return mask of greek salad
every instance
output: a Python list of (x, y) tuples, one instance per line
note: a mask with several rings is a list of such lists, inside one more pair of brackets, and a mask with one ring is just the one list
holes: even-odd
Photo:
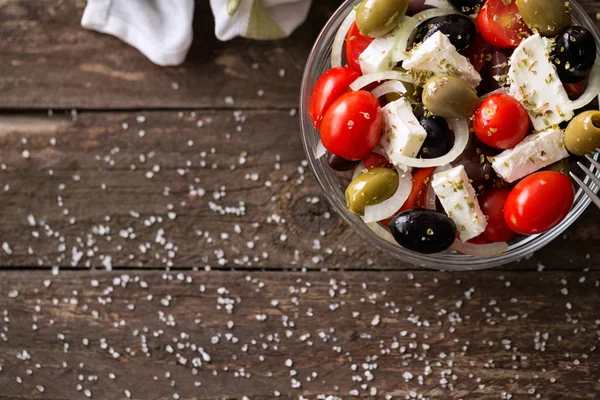
[(600, 147), (600, 110), (583, 111), (600, 93), (600, 64), (596, 63), (597, 50), (594, 35), (584, 27), (573, 25), (569, 1), (554, 0), (363, 0), (347, 15), (335, 37), (331, 54), (331, 68), (321, 75), (314, 87), (310, 103), (311, 120), (321, 136), (315, 157), (327, 157), (328, 166), (337, 171), (353, 173), (345, 192), (348, 209), (361, 217), (368, 226), (384, 239), (410, 250), (426, 254), (451, 251), (482, 257), (497, 255), (509, 249), (507, 244), (521, 236), (550, 231), (570, 213), (576, 192), (568, 174), (570, 158), (597, 152)]

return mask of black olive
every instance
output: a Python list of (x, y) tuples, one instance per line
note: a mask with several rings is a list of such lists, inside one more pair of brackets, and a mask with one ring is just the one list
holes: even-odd
[(468, 14), (473, 14), (478, 13), (484, 2), (484, 0), (449, 0), (450, 3), (461, 12)]
[(443, 213), (437, 211), (420, 209), (415, 209), (402, 212), (389, 223), (390, 230), (396, 241), (403, 247), (410, 250), (425, 254), (429, 254), (438, 253), (448, 249), (455, 242), (457, 227), (453, 220)]
[(476, 26), (472, 19), (462, 15), (456, 14), (452, 14), (430, 19), (424, 22), (415, 29), (411, 35), (408, 42), (408, 49), (411, 49), (415, 44), (423, 42), (435, 33), (439, 31), (447, 36), (458, 51), (464, 51), (476, 40)]
[(409, 15), (413, 15), (417, 13), (421, 12), (427, 9), (433, 8), (434, 7), (426, 4), (425, 3), (426, 0), (410, 0), (409, 3), (409, 8), (407, 14)]
[(429, 116), (431, 117), (422, 116), (419, 120), (420, 123), (427, 132), (427, 136), (419, 153), (418, 157), (428, 159), (441, 157), (449, 152), (453, 146), (454, 142), (454, 136), (445, 119), (437, 116)]
[(507, 85), (507, 81), (509, 68), (509, 57), (504, 51), (500, 50), (495, 50), (492, 52), (491, 63), (490, 61), (488, 72), (489, 72), (490, 90), (496, 90)]
[(344, 171), (348, 171), (354, 168), (360, 161), (351, 161), (332, 153), (328, 153), (327, 157), (328, 165), (334, 170), (343, 172)]
[(468, 176), (472, 182), (472, 184), (476, 191), (480, 192), (487, 187), (493, 185), (496, 174), (491, 165), (490, 158), (497, 154), (496, 150), (479, 142), (476, 138), (472, 137), (469, 142), (468, 146), (460, 157), (451, 164), (454, 166), (463, 165)]
[(582, 81), (587, 78), (595, 62), (596, 54), (596, 44), (592, 33), (586, 29), (580, 26), (572, 26), (559, 35), (556, 39), (556, 47), (552, 54), (554, 63), (561, 81), (565, 83), (577, 83)]

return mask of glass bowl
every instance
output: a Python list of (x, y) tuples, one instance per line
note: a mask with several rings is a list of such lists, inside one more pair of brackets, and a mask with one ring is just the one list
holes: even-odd
[[(313, 126), (309, 113), (309, 103), (313, 87), (320, 75), (330, 67), (331, 48), (337, 31), (347, 15), (358, 2), (357, 0), (348, 0), (340, 6), (327, 23), (316, 41), (307, 61), (302, 81), (300, 99), (300, 123), (304, 148), (311, 168), (325, 196), (337, 213), (364, 239), (365, 243), (391, 255), (399, 260), (423, 267), (446, 270), (476, 270), (492, 268), (518, 260), (539, 250), (563, 233), (584, 211), (592, 202), (581, 189), (577, 191), (573, 208), (565, 219), (551, 231), (537, 235), (525, 237), (511, 244), (508, 251), (500, 255), (483, 258), (447, 252), (431, 255), (417, 253), (392, 244), (381, 238), (368, 228), (359, 216), (353, 214), (347, 209), (344, 192), (349, 180), (329, 168), (325, 157), (315, 158), (314, 151), (319, 141), (319, 133)], [(583, 26), (592, 32), (600, 50), (600, 33), (592, 20), (581, 6), (576, 1), (570, 0), (573, 7), (573, 20), (575, 24)], [(590, 180), (586, 179), (585, 183), (590, 184)]]

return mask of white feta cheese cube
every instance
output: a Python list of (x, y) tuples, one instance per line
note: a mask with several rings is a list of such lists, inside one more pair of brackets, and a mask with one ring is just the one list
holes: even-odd
[(510, 183), (514, 182), (538, 170), (563, 159), (569, 157), (564, 142), (564, 132), (560, 129), (555, 129), (551, 128), (544, 131), (531, 134), (527, 137), (513, 149), (506, 150), (494, 158), (492, 166), (496, 173), (506, 181)]
[(396, 44), (398, 30), (396, 30), (382, 37), (374, 39), (371, 43), (359, 56), (359, 63), (363, 74), (366, 74), (385, 71), (392, 70), (395, 65), (392, 59), (393, 52)]
[(537, 34), (525, 39), (514, 52), (511, 58), (508, 76), (510, 84), (510, 94), (520, 101), (528, 111), (535, 130), (541, 131), (573, 118), (574, 112), (568, 106), (570, 99), (556, 71), (549, 58), (551, 50), (551, 42)]
[(479, 85), (482, 79), (480, 75), (466, 57), (459, 53), (446, 35), (439, 31), (411, 51), (408, 58), (403, 63), (403, 68), (413, 71), (413, 74), (423, 74), (428, 77), (433, 76), (453, 76), (461, 79), (475, 87)]
[(415, 116), (409, 102), (404, 97), (390, 103), (383, 107), (384, 131), (380, 140), (380, 144), (384, 149), (390, 160), (395, 164), (401, 164), (395, 160), (395, 155), (402, 155), (408, 157), (416, 157), (420, 150), (427, 135), (427, 133)]
[(485, 230), (487, 226), (487, 219), (481, 209), (474, 189), (466, 173), (463, 165), (438, 173), (433, 176), (432, 186), (442, 205), (448, 216), (455, 221), (460, 235), (460, 240), (465, 242), (482, 234)]

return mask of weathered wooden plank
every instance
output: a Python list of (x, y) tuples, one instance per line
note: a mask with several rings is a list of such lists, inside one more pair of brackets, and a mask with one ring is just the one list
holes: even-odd
[(90, 272), (62, 273), (57, 277), (30, 271), (0, 273), (0, 367), (1, 398), (84, 399), (88, 389), (92, 398), (125, 398), (127, 389), (135, 399), (160, 399), (275, 398), (323, 398), (316, 395), (377, 398), (470, 399), (593, 399), (600, 389), (600, 359), (597, 354), (600, 314), (598, 309), (600, 277), (599, 273), (538, 272), (491, 272), (441, 274), (432, 272), (276, 273), (211, 272), (162, 274), (158, 272)]
[[(297, 105), (300, 81), (306, 58), (319, 31), (341, 1), (316, 2), (308, 22), (289, 39), (275, 42), (263, 42), (238, 39), (224, 44), (214, 37), (214, 24), (208, 1), (197, 2), (194, 43), (186, 62), (180, 67), (162, 68), (154, 65), (136, 50), (112, 37), (85, 30), (79, 24), (87, 1), (37, 0), (10, 0), (0, 2), (0, 70), (0, 108), (21, 108), (34, 109), (57, 108), (82, 108), (123, 109), (156, 108), (234, 107), (257, 108), (264, 107), (285, 108)], [(234, 105), (224, 99), (229, 96), (233, 97)], [(265, 92), (260, 96), (256, 95), (259, 90)]]
[[(111, 37), (82, 29), (79, 23), (86, 2), (82, 0), (64, 2), (60, 0), (7, 0), (0, 3), (0, 60), (0, 108), (95, 108), (108, 109), (227, 107), (259, 108), (264, 107), (282, 108), (296, 106), (301, 76), (305, 61), (315, 39), (328, 18), (341, 2), (340, 0), (315, 1), (309, 19), (290, 39), (274, 42), (258, 42), (239, 39), (224, 44), (214, 39), (212, 15), (207, 1), (198, 2), (195, 24), (195, 41), (186, 62), (181, 67), (163, 68), (153, 65), (134, 49)], [(600, 11), (600, 4), (595, 0), (580, 0), (593, 17)], [(232, 106), (224, 99), (230, 95), (236, 103)], [(256, 96), (259, 90), (265, 91), (261, 96)], [(278, 75), (283, 68), (285, 77)]]
[[(295, 119), (288, 111), (199, 112), (195, 114), (174, 112), (128, 113), (84, 113), (75, 117), (30, 115), (5, 116), (0, 119), (0, 208), (1, 212), (0, 241), (9, 247), (0, 251), (0, 265), (7, 267), (40, 266), (98, 266), (183, 267), (334, 268), (364, 268), (403, 269), (411, 266), (381, 254), (363, 243), (332, 211), (303, 161), (304, 157)], [(566, 236), (528, 260), (523, 260), (518, 268), (535, 269), (540, 264), (552, 269), (598, 268), (598, 210), (590, 209)], [(220, 207), (233, 207), (231, 212), (221, 216)]]

